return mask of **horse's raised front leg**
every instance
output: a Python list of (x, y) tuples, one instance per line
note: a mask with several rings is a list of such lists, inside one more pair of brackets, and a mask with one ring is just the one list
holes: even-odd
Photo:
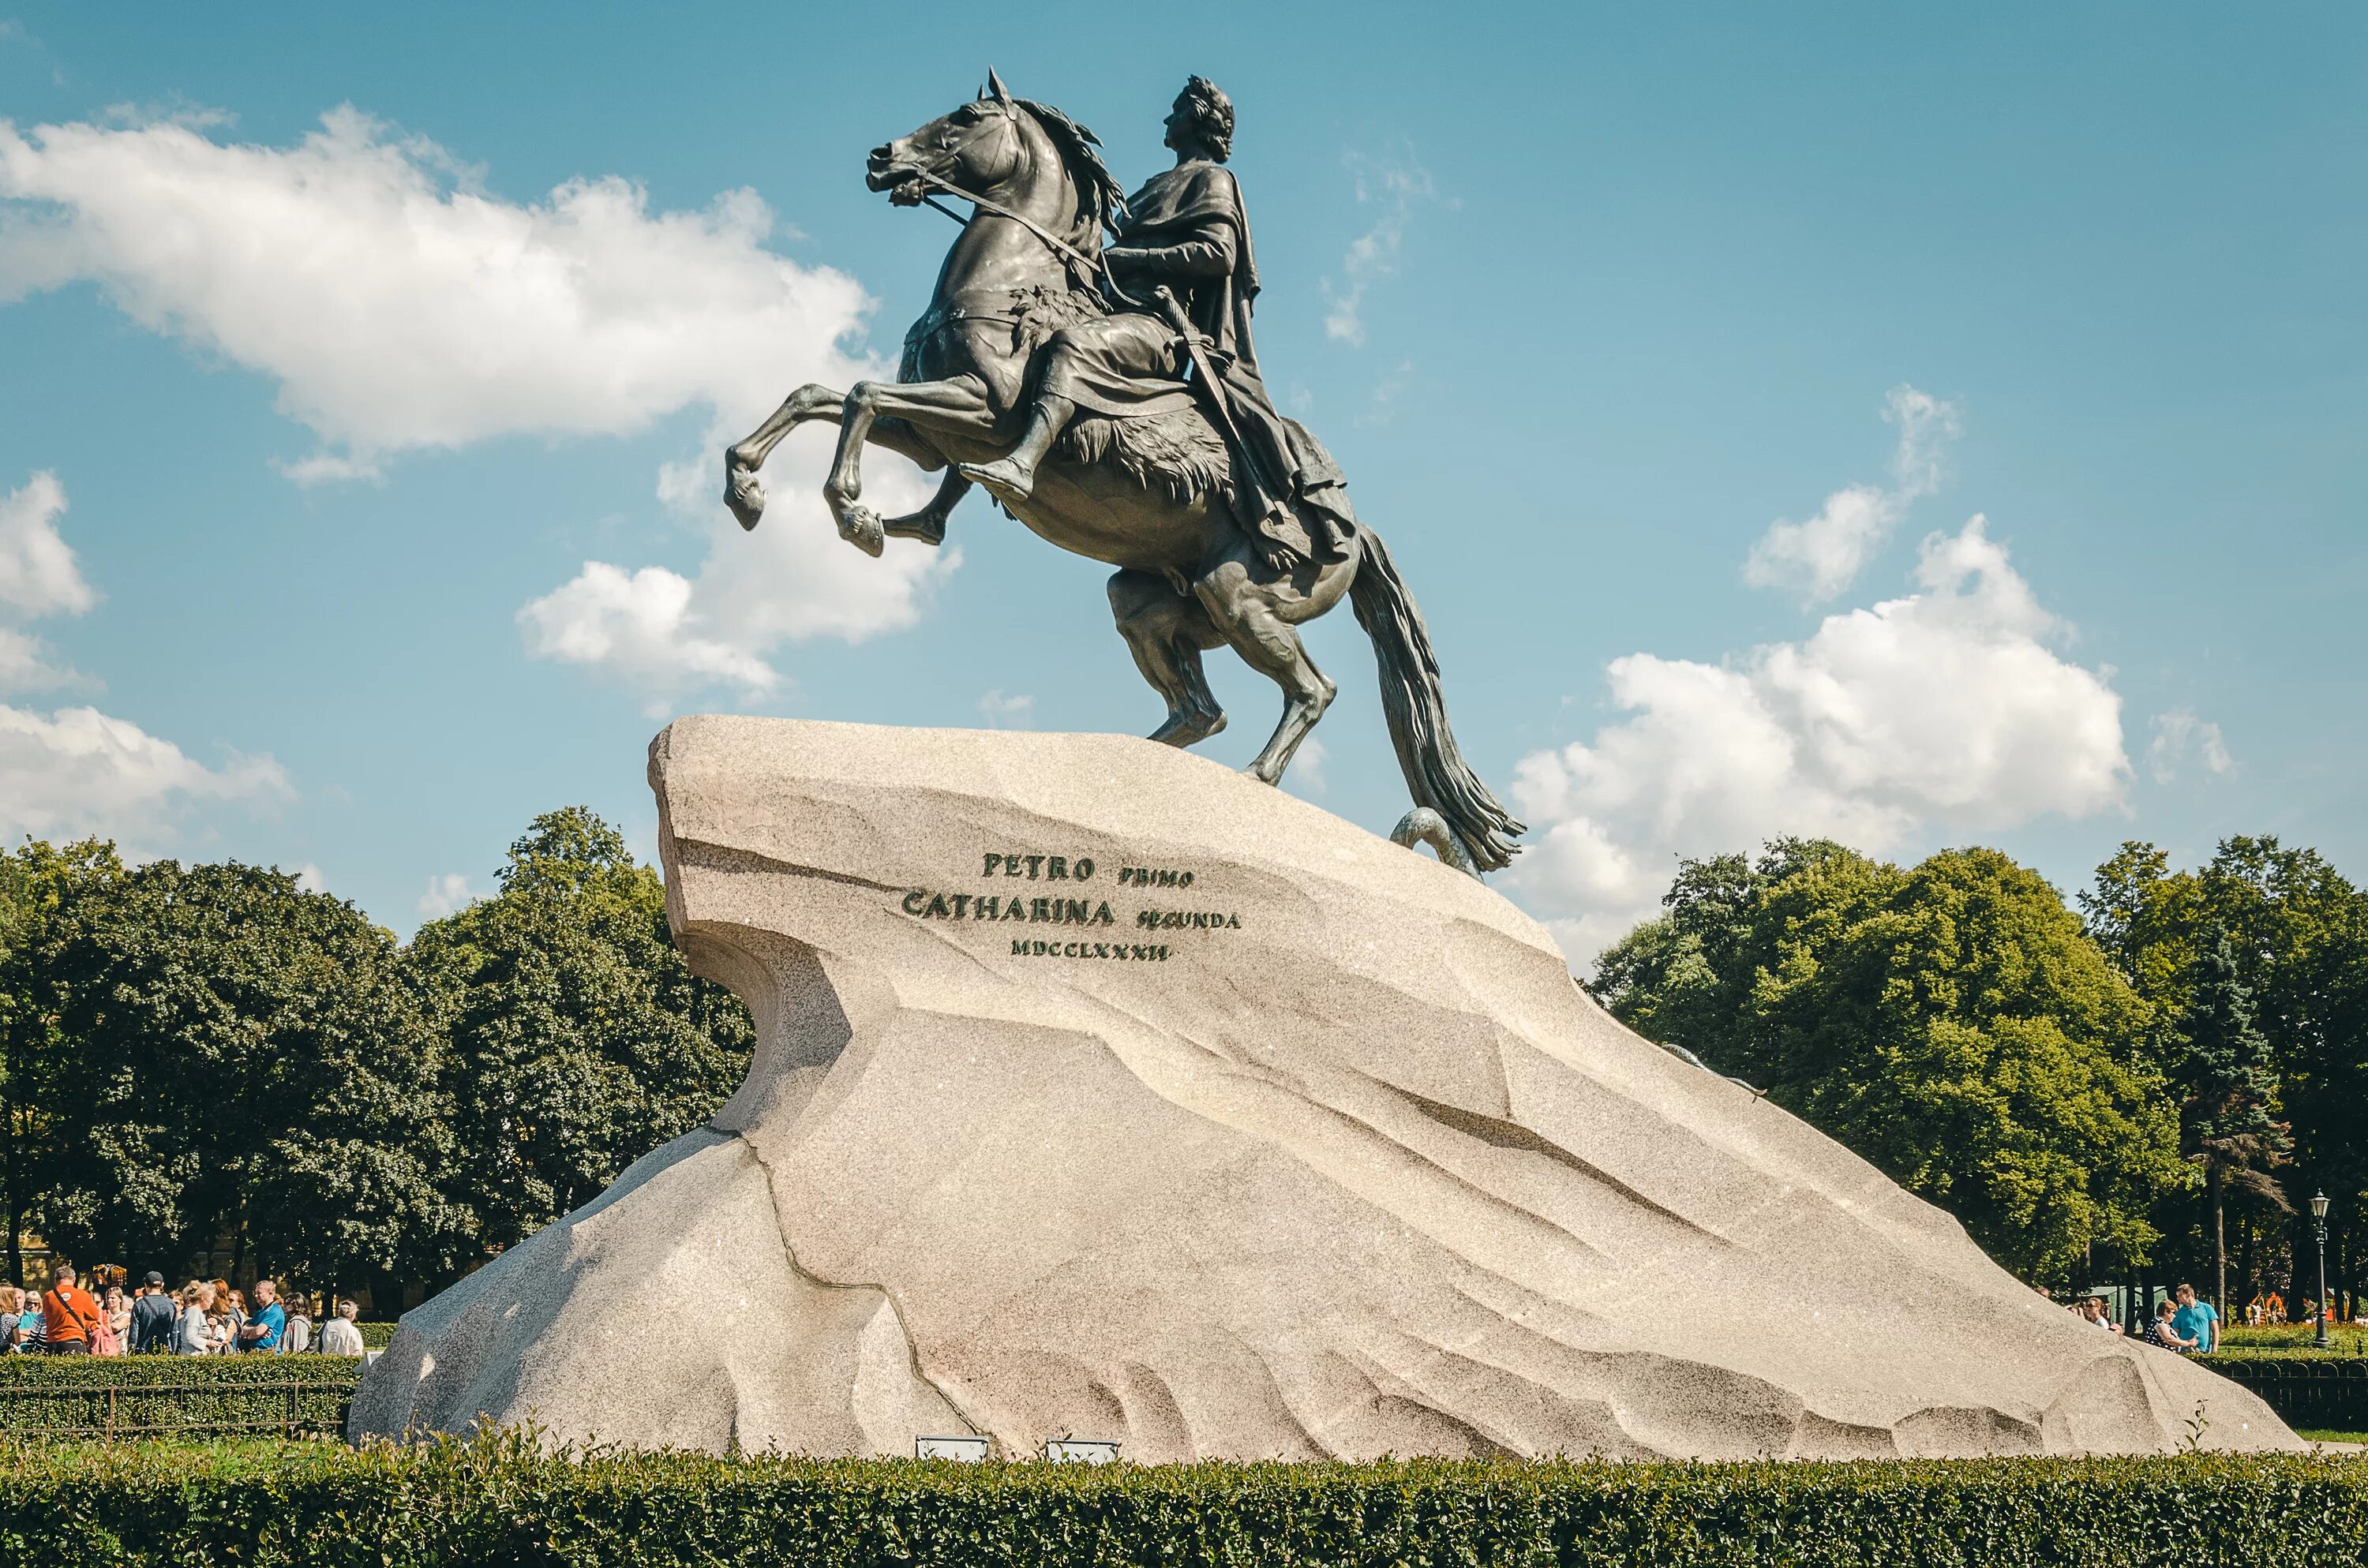
[(868, 554), (880, 555), (886, 532), (877, 515), (858, 504), (861, 491), (860, 451), (875, 423), (882, 419), (899, 420), (924, 437), (933, 434), (992, 436), (996, 422), (984, 382), (973, 375), (941, 381), (912, 383), (859, 382), (849, 392), (840, 411), (840, 437), (833, 468), (822, 493), (842, 536)]
[(1149, 738), (1176, 746), (1189, 746), (1223, 730), (1227, 719), (1208, 686), (1200, 653), (1224, 642), (1199, 601), (1179, 595), (1163, 575), (1123, 569), (1109, 579), (1108, 593), (1117, 625), (1144, 676), (1168, 701), (1168, 718)]
[(1293, 626), (1278, 612), (1282, 603), (1272, 582), (1255, 581), (1247, 562), (1238, 555), (1222, 562), (1193, 583), (1194, 592), (1216, 629), (1245, 661), (1280, 685), (1285, 700), (1282, 714), (1270, 739), (1245, 771), (1266, 783), (1278, 784), (1298, 746), (1332, 701), (1337, 687), (1315, 667)]
[(951, 513), (973, 486), (973, 482), (962, 474), (956, 467), (949, 463), (935, 495), (922, 509), (904, 517), (883, 520), (882, 527), (887, 536), (916, 539), (934, 547), (942, 544)]
[(816, 418), (836, 419), (845, 400), (844, 394), (817, 383), (808, 383), (795, 390), (771, 415), (746, 438), (726, 449), (724, 503), (745, 529), (753, 529), (760, 519), (767, 500), (757, 472), (774, 447), (801, 423)]

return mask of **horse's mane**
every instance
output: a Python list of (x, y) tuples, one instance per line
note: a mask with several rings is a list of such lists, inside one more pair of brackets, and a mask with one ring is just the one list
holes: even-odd
[(1080, 223), (1090, 223), (1087, 236), (1089, 243), (1106, 229), (1114, 232), (1116, 221), (1125, 213), (1125, 199), (1121, 188), (1097, 152), (1100, 144), (1094, 133), (1054, 107), (1032, 100), (1014, 98), (1015, 104), (1033, 116), (1058, 150), (1078, 190), (1080, 206), (1076, 216)]

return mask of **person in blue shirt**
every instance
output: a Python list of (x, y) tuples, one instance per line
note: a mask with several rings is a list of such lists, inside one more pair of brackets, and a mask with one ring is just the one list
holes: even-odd
[(268, 1278), (257, 1281), (255, 1293), (256, 1310), (238, 1332), (238, 1349), (244, 1353), (277, 1353), (285, 1326), (285, 1311), (277, 1300), (276, 1283)]
[(2180, 1284), (2174, 1294), (2179, 1305), (2173, 1320), (2176, 1332), (2182, 1337), (2194, 1341), (2196, 1354), (2208, 1354), (2216, 1350), (2219, 1326), (2218, 1313), (2211, 1304), (2200, 1301), (2192, 1285)]

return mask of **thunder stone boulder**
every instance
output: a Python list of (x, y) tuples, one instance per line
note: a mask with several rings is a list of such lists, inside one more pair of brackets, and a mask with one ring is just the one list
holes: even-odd
[(1819, 1457), (2171, 1450), (2200, 1418), (2204, 1448), (2299, 1447), (2258, 1398), (2192, 1363), (2089, 1328), (1995, 1267), (1951, 1220), (1783, 1110), (1632, 1035), (1580, 994), (1544, 931), (1481, 883), (1201, 758), (1133, 739), (699, 718), (675, 722), (651, 748), (672, 924), (693, 965), (747, 1001), (760, 1039), (748, 1080), (709, 1125), (638, 1162), (611, 1190), (410, 1313), (353, 1404), (356, 1434), (534, 1419), (553, 1437), (837, 1454), (909, 1454), (916, 1436), (982, 1433), (1012, 1456), (1060, 1437), (1117, 1438), (1134, 1460), (1438, 1453)]

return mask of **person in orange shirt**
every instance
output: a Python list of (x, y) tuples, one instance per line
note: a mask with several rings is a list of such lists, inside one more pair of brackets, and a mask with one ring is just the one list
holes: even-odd
[(61, 1264), (55, 1272), (52, 1286), (43, 1296), (46, 1350), (55, 1354), (89, 1354), (93, 1336), (101, 1320), (101, 1309), (93, 1298), (76, 1287), (76, 1272), (70, 1264)]

